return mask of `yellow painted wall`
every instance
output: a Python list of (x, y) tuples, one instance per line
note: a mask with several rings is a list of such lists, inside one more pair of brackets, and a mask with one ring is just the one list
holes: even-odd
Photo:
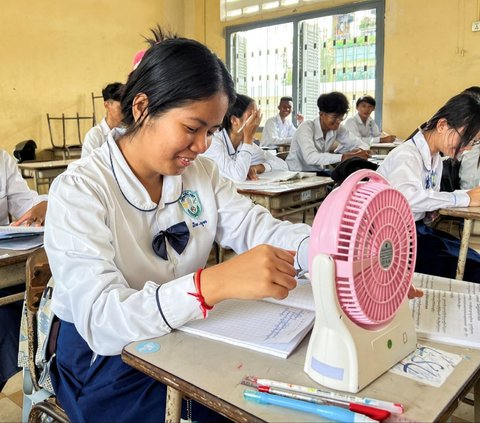
[[(117, 80), (124, 82), (130, 70), (134, 53), (145, 46), (142, 35), (149, 35), (149, 29), (157, 23), (182, 35), (203, 41), (221, 57), (225, 58), (225, 24), (219, 20), (220, 8), (218, 0), (18, 0), (14, 2), (3, 2), (0, 11), (0, 55), (2, 62), (0, 69), (0, 147), (11, 151), (16, 143), (31, 138), (37, 141), (40, 150), (50, 146), (46, 117), (46, 113), (56, 114), (67, 113), (92, 114), (90, 92), (99, 93), (104, 84)], [(480, 84), (480, 32), (471, 33), (471, 22), (478, 18), (478, 0), (386, 0), (384, 92), (384, 129), (403, 137), (440, 107), (445, 100), (467, 86)], [(259, 19), (267, 19), (315, 10), (321, 7), (316, 4), (229, 22), (231, 26)], [(329, 8), (352, 2), (348, 0), (327, 0), (321, 3), (322, 8)]]

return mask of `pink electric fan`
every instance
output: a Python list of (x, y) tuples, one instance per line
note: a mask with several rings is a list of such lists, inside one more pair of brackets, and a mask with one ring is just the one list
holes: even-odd
[(352, 392), (357, 392), (415, 349), (416, 336), (407, 298), (414, 272), (416, 252), (416, 235), (415, 224), (409, 204), (401, 193), (390, 186), (382, 176), (372, 170), (359, 170), (351, 175), (325, 199), (318, 211), (313, 224), (309, 250), (309, 267), (316, 309), (316, 318), (306, 357), (305, 370), (312, 379), (327, 387)]

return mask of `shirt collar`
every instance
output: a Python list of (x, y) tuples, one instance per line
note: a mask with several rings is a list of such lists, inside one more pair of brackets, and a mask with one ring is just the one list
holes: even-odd
[(113, 174), (122, 193), (126, 200), (133, 206), (143, 211), (152, 211), (157, 208), (162, 208), (169, 204), (177, 201), (181, 195), (182, 189), (182, 175), (169, 176), (169, 175), (163, 177), (162, 195), (159, 205), (152, 201), (146, 189), (135, 175), (126, 161), (117, 144), (116, 140), (123, 136), (126, 130), (123, 128), (115, 128), (108, 134), (107, 141), (108, 148), (103, 148), (103, 154), (107, 155), (106, 159), (112, 169)]
[(423, 133), (419, 131), (412, 138), (413, 143), (415, 144), (421, 155), (424, 167), (429, 171), (436, 169), (438, 165), (440, 158), (440, 154), (436, 153), (433, 157), (430, 151), (428, 144), (425, 138)]

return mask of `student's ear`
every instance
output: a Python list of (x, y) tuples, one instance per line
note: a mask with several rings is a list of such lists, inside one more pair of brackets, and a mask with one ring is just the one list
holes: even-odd
[(446, 119), (444, 118), (442, 118), (437, 121), (436, 128), (439, 133), (444, 133), (450, 129), (450, 128)]
[(148, 107), (148, 98), (144, 93), (140, 93), (135, 96), (135, 97), (133, 101), (132, 108), (132, 112), (135, 122), (139, 122), (137, 121), (146, 115)]
[(241, 123), (241, 119), (233, 115), (230, 117), (231, 127), (233, 128), (237, 128), (241, 126), (240, 121)]

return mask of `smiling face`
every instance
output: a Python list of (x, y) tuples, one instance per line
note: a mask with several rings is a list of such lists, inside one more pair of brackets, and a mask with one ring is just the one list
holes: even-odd
[[(126, 137), (120, 139), (118, 143), (121, 150), (133, 171), (141, 181), (158, 178), (159, 175), (181, 175), (185, 170), (199, 154), (204, 153), (210, 144), (212, 135), (219, 128), (228, 106), (228, 97), (221, 92), (207, 99), (192, 102), (180, 107), (171, 109), (162, 115), (153, 118), (147, 117), (141, 129), (130, 138)], [(149, 105), (147, 98), (142, 94), (135, 99), (134, 106), (136, 119), (140, 118), (142, 110)]]
[(293, 108), (293, 102), (291, 101), (286, 100), (282, 100), (278, 106), (279, 114), (283, 122), (292, 112)]

